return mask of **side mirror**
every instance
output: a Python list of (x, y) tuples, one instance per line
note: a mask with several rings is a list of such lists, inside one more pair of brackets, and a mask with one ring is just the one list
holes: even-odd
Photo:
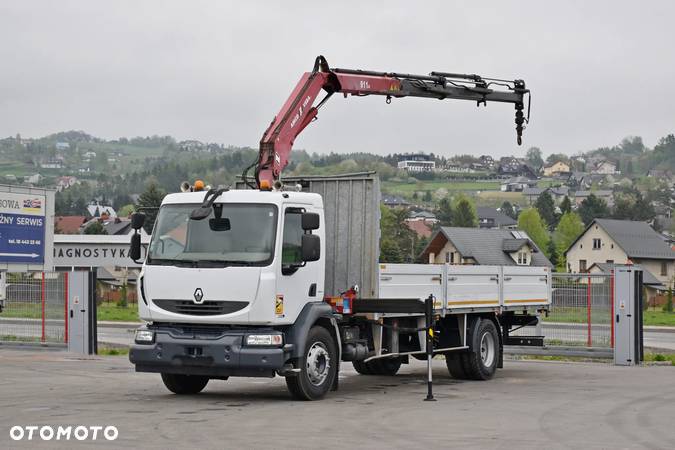
[(138, 230), (142, 228), (145, 222), (146, 217), (144, 213), (138, 212), (134, 212), (131, 216), (131, 226), (134, 230)]
[(307, 231), (314, 230), (318, 229), (320, 225), (319, 218), (319, 214), (315, 213), (303, 213), (301, 220), (301, 226), (303, 230)]
[(319, 236), (310, 234), (303, 234), (301, 244), (301, 256), (303, 261), (308, 262), (316, 261), (320, 259), (320, 240)]
[(139, 262), (141, 258), (141, 235), (138, 233), (134, 233), (131, 237), (131, 243), (129, 253), (130, 258), (135, 262)]

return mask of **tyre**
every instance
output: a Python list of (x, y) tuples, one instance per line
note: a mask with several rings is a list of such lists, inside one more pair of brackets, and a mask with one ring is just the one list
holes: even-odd
[(366, 375), (372, 375), (391, 376), (396, 375), (402, 363), (401, 358), (381, 358), (383, 359), (372, 360), (367, 362), (359, 361), (353, 361), (352, 363), (355, 369), (359, 374)]
[(368, 364), (363, 361), (352, 361), (352, 364), (354, 368), (359, 374), (364, 375), (374, 375), (371, 371), (371, 365)]
[(446, 365), (451, 376), (456, 379), (469, 379), (468, 375), (464, 368), (464, 366), (462, 358), (464, 354), (456, 352), (450, 352), (445, 355)]
[(474, 324), (470, 338), (470, 350), (460, 355), (460, 359), (467, 378), (475, 380), (486, 380), (492, 378), (495, 374), (500, 357), (499, 337), (497, 328), (491, 320), (485, 319), (478, 319)]
[(296, 375), (286, 377), (286, 383), (289, 391), (294, 398), (301, 400), (316, 400), (322, 398), (332, 386), (337, 376), (337, 370), (338, 366), (336, 345), (332, 336), (324, 327), (315, 326), (309, 331), (303, 358), (300, 361), (300, 372)]
[(189, 395), (196, 394), (202, 391), (208, 383), (209, 377), (201, 376), (186, 375), (162, 373), (161, 375), (164, 385), (172, 392), (179, 395)]

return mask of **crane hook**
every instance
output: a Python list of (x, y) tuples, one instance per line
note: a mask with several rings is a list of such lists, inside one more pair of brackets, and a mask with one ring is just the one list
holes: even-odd
[(391, 104), (391, 101), (392, 99), (390, 95), (387, 95), (386, 100), (386, 104)]

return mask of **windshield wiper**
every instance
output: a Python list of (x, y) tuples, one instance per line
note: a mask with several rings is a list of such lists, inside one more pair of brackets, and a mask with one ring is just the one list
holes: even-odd
[(149, 258), (147, 263), (151, 265), (171, 265), (181, 267), (194, 267), (197, 261), (191, 260), (186, 260), (166, 258)]

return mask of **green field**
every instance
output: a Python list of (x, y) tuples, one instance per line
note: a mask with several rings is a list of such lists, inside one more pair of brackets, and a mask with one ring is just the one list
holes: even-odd
[(97, 319), (100, 321), (120, 321), (135, 322), (139, 321), (137, 305), (131, 304), (124, 308), (118, 306), (117, 304), (104, 302), (97, 307)]
[[(97, 306), (97, 318), (101, 321), (130, 321), (135, 322), (139, 321), (137, 304), (129, 304), (126, 308), (122, 308), (113, 303), (104, 302)], [(26, 318), (41, 319), (41, 304), (31, 303), (10, 302), (0, 315), (3, 318)], [(63, 306), (56, 308), (47, 308), (46, 313), (46, 317), (50, 319), (63, 319), (65, 312)]]
[[(582, 308), (557, 308), (547, 317), (541, 317), (544, 322), (581, 323), (587, 323), (587, 312)], [(643, 312), (643, 325), (648, 326), (670, 326), (675, 327), (675, 313), (668, 313), (658, 310), (649, 310)], [(597, 310), (592, 312), (592, 321), (602, 323), (610, 323), (610, 310)], [(604, 314), (606, 320), (600, 320)]]

